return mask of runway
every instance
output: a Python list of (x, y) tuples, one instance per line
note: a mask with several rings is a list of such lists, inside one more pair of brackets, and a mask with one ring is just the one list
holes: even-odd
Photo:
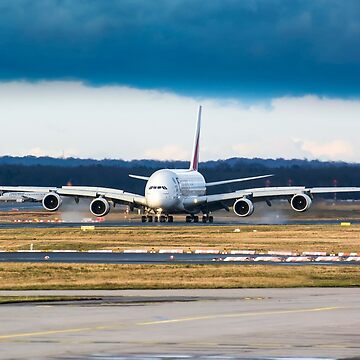
[[(93, 225), (96, 227), (111, 227), (109, 228), (118, 227), (171, 227), (178, 226), (195, 227), (214, 226), (212, 227), (221, 226), (238, 226), (255, 225), (259, 226), (264, 225), (334, 225), (342, 223), (337, 219), (326, 220), (318, 219), (308, 220), (310, 219), (280, 221), (276, 222), (272, 221), (270, 223), (266, 221), (247, 221), (230, 218), (226, 220), (214, 220), (214, 223), (187, 223), (184, 221), (175, 221), (172, 223), (143, 223), (139, 220), (127, 221), (109, 221), (89, 223), (83, 222), (16, 222), (0, 223), (0, 229), (10, 229), (33, 228), (78, 228), (85, 225)], [(351, 220), (351, 224), (360, 224), (360, 220)]]
[(34, 251), (4, 252), (0, 252), (0, 262), (38, 262), (61, 263), (86, 263), (109, 264), (215, 264), (248, 265), (252, 264), (265, 265), (281, 265), (285, 266), (296, 265), (318, 265), (337, 266), (360, 265), (360, 256), (322, 256), (316, 255), (298, 256), (258, 254), (234, 256), (230, 254), (198, 253), (171, 253), (171, 251), (163, 253), (135, 253), (135, 249), (133, 253), (121, 252), (93, 251), (86, 252), (68, 251), (40, 252)]
[[(44, 210), (40, 203), (0, 203), (0, 210), (4, 215), (8, 214), (7, 221), (0, 223), (0, 229), (19, 228), (49, 228), (78, 227), (89, 224), (99, 227), (140, 227), (195, 226), (228, 226), (255, 225), (323, 225), (338, 224), (343, 221), (349, 221), (353, 224), (360, 224), (360, 208), (357, 202), (337, 201), (336, 211), (334, 210), (333, 201), (329, 201), (321, 202), (319, 199), (314, 205), (309, 212), (300, 215), (295, 213), (290, 209), (287, 201), (274, 203), (271, 209), (265, 204), (260, 203), (256, 204), (256, 211), (251, 217), (241, 218), (237, 216), (232, 212), (218, 211), (214, 212), (214, 223), (185, 223), (185, 215), (175, 216), (173, 223), (160, 223), (156, 222), (148, 223), (142, 223), (139, 215), (135, 215), (134, 213), (126, 214), (123, 210), (115, 209), (101, 222), (87, 223), (90, 215), (87, 205), (78, 207), (73, 204), (65, 210), (57, 212), (54, 214), (58, 221), (42, 216), (50, 214)], [(27, 213), (29, 217), (19, 216)]]
[(348, 358), (358, 356), (360, 352), (360, 289), (353, 288), (331, 289), (312, 289), (253, 289), (223, 290), (108, 291), (1, 291), (0, 295), (45, 296), (77, 296), (94, 297), (98, 300), (63, 304), (55, 303), (13, 304), (0, 306), (0, 359), (7, 359), (153, 359), (242, 359), (290, 357), (299, 358)]

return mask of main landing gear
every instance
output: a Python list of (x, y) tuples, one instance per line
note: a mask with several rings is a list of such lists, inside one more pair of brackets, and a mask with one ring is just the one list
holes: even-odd
[[(166, 215), (160, 214), (162, 215), (154, 215), (156, 216), (148, 215), (142, 215), (141, 219), (142, 223), (148, 222), (150, 223), (155, 222), (166, 223), (164, 222), (173, 223), (173, 216), (171, 215)], [(206, 214), (204, 214), (204, 215), (200, 217), (197, 215), (187, 215), (186, 218), (186, 223), (190, 223), (192, 222), (196, 223), (200, 222), (205, 223), (213, 223), (213, 216)]]
[[(186, 218), (186, 222), (188, 223), (192, 222), (197, 223), (199, 222), (199, 216), (195, 215), (187, 215)], [(208, 223), (213, 223), (213, 216), (209, 215), (211, 216), (204, 214), (201, 218), (201, 222), (203, 223), (210, 222)]]
[(144, 223), (145, 222), (163, 222), (161, 223), (167, 222), (172, 223), (173, 221), (173, 216), (169, 215), (154, 215), (156, 216), (148, 215), (144, 215), (141, 217), (141, 221)]

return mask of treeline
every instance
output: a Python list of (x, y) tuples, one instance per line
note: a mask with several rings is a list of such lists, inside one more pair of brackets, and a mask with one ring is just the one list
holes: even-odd
[[(0, 165), (18, 165), (33, 166), (38, 165), (64, 167), (93, 166), (99, 165), (124, 168), (145, 167), (154, 169), (157, 168), (186, 168), (189, 162), (183, 161), (164, 161), (144, 159), (127, 161), (120, 159), (108, 159), (98, 160), (94, 159), (64, 158), (55, 158), (44, 156), (42, 157), (28, 156), (19, 157), (15, 156), (0, 156)], [(250, 159), (246, 158), (228, 158), (230, 159), (202, 162), (201, 165), (205, 168), (209, 168), (216, 167), (220, 164), (224, 164), (231, 167), (254, 166), (263, 166), (273, 168), (297, 166), (316, 168), (343, 165), (347, 164), (343, 162), (325, 162), (317, 160), (295, 159), (282, 159), (284, 158), (270, 159), (254, 158)]]
[[(211, 192), (226, 191), (248, 187), (301, 185), (310, 186), (360, 186), (360, 164), (313, 162), (303, 160), (283, 160), (283, 159), (268, 161), (260, 159), (228, 159), (230, 160), (214, 161), (200, 164), (200, 170), (207, 181), (211, 181), (268, 174), (274, 174), (274, 177), (243, 183), (211, 188)], [(98, 161), (94, 164), (74, 166), (73, 162), (70, 166), (30, 164), (32, 165), (18, 164), (0, 164), (0, 185), (53, 186), (60, 186), (68, 184), (110, 187), (119, 188), (132, 192), (143, 193), (145, 182), (140, 180), (129, 178), (128, 173), (149, 176), (156, 170), (161, 168), (188, 167), (188, 162), (165, 162), (142, 160), (137, 162), (133, 162), (131, 168), (126, 161), (126, 166), (112, 166), (105, 162)]]

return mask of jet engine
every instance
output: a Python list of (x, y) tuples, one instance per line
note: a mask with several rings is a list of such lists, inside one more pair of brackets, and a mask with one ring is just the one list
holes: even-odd
[(290, 203), (293, 210), (297, 211), (298, 212), (303, 212), (309, 209), (312, 203), (312, 200), (310, 196), (306, 194), (295, 194), (291, 199)]
[(90, 205), (90, 212), (95, 216), (100, 217), (104, 216), (108, 214), (110, 210), (110, 205), (108, 201), (106, 199), (102, 198), (97, 198), (93, 200)]
[(53, 192), (51, 192), (43, 197), (42, 202), (43, 207), (48, 211), (54, 211), (58, 210), (62, 203), (62, 199), (61, 198), (57, 193)]
[(236, 215), (243, 217), (250, 216), (254, 211), (254, 206), (251, 200), (250, 200), (246, 198), (243, 198), (236, 200), (233, 206), (233, 209)]

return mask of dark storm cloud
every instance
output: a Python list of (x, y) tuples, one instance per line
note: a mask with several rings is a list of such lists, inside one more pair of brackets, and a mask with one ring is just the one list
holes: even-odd
[(230, 0), (120, 1), (0, 0), (0, 78), (5, 79), (59, 79), (70, 78), (83, 79), (95, 84), (115, 83), (154, 88), (166, 88), (182, 92), (259, 96), (312, 93), (341, 96), (360, 96), (360, 1), (344, 0), (261, 0), (234, 1)]

